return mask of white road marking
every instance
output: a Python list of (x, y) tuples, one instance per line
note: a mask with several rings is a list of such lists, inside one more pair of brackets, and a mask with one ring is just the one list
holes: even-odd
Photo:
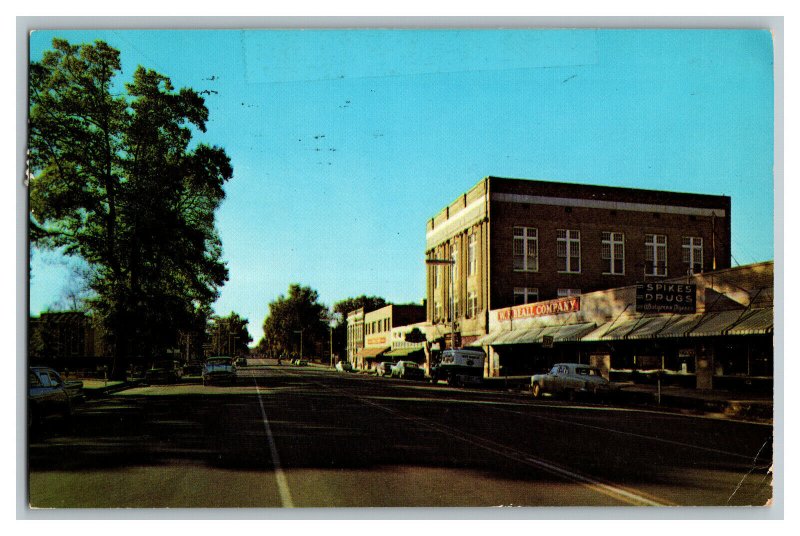
[(282, 469), (279, 456), (269, 422), (266, 413), (260, 391), (255, 376), (251, 374), (256, 388), (263, 422), (267, 434), (270, 451), (273, 462), (276, 479), (282, 506), (288, 508), (293, 508), (294, 506), (289, 488), (287, 479)]
[(421, 417), (408, 415), (365, 398), (334, 388), (322, 385), (323, 388), (336, 391), (347, 397), (379, 409), (402, 419), (420, 424), (450, 437), (484, 449), (498, 455), (526, 465), (532, 466), (576, 483), (621, 502), (638, 506), (675, 506), (675, 504), (660, 498), (648, 496), (642, 492), (603, 482), (598, 479), (583, 475), (547, 461), (533, 457), (517, 449), (430, 421)]

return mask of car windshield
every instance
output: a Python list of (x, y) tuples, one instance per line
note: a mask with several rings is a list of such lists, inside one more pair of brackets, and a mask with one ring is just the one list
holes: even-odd
[(590, 368), (581, 367), (576, 369), (577, 374), (582, 375), (595, 376), (599, 376), (599, 370)]
[(226, 358), (222, 358), (218, 359), (212, 359), (208, 360), (207, 364), (210, 365), (230, 365), (231, 360)]
[(418, 368), (417, 364), (415, 363), (410, 363), (406, 362), (408, 363), (404, 363), (404, 367), (407, 368)]

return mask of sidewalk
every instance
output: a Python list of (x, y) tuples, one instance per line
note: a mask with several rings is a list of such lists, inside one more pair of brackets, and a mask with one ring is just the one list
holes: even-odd
[[(773, 397), (772, 393), (764, 393), (752, 392), (747, 393), (718, 390), (702, 390), (685, 388), (673, 386), (662, 386), (660, 394), (660, 405), (662, 406), (722, 416), (759, 420), (772, 420), (774, 407)], [(643, 384), (636, 384), (630, 382), (615, 384), (618, 390), (615, 394), (622, 403), (649, 405), (659, 406), (659, 394), (657, 385)]]

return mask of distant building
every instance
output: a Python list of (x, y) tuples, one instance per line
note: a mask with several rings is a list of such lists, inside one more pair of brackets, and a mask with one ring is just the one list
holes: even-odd
[(69, 368), (74, 369), (95, 366), (108, 356), (102, 341), (102, 334), (95, 326), (91, 317), (82, 312), (69, 311), (65, 312), (47, 312), (29, 319), (29, 363), (52, 366), (60, 369)]
[(605, 289), (728, 268), (730, 264), (731, 197), (491, 177), (486, 177), (431, 219), (426, 224), (427, 300), (426, 319), (434, 328), (433, 338), (443, 338), (448, 345), (467, 345), (488, 332), (490, 310)]
[[(365, 369), (373, 368), (377, 359), (392, 348), (393, 328), (421, 322), (425, 319), (425, 309), (424, 305), (409, 304), (407, 305), (389, 305), (371, 312), (363, 313), (363, 320), (361, 320), (361, 309), (348, 314), (348, 336), (350, 333), (351, 319), (354, 333), (357, 337), (359, 330), (358, 325), (363, 325), (363, 342), (353, 340), (352, 349), (361, 344), (360, 349), (356, 350), (354, 357), (351, 361), (356, 368)], [(351, 348), (350, 339), (348, 339), (348, 349)]]

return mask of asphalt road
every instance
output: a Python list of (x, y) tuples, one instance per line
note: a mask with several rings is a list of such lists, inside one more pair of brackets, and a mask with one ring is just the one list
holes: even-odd
[(203, 386), (198, 383), (132, 388), (86, 404), (78, 410), (71, 429), (48, 432), (29, 440), (29, 496), (32, 507), (251, 507), (572, 506), (765, 505), (771, 497), (772, 426), (546, 398), (537, 401), (517, 394), (461, 389), (286, 365), (240, 370), (236, 386)]

